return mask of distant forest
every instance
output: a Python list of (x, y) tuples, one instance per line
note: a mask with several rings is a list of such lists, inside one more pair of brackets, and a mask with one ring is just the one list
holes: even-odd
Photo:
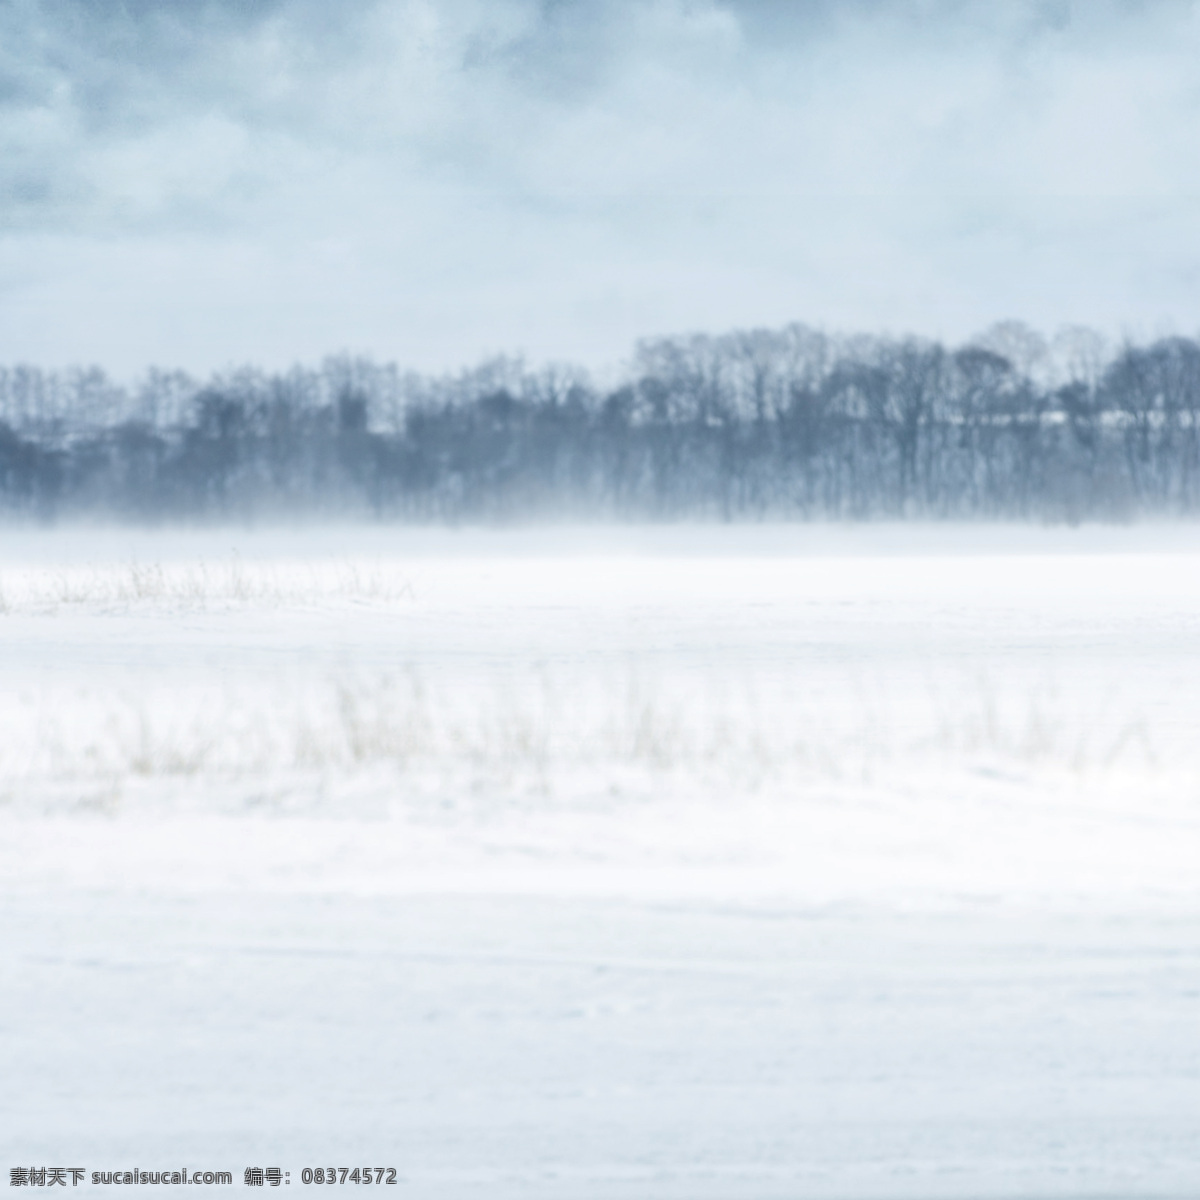
[(274, 374), (246, 368), (199, 381), (179, 372), (151, 370), (133, 386), (117, 385), (96, 368), (50, 372), (27, 366), (0, 368), (0, 513), (38, 519), (92, 515), (145, 520), (364, 514), (409, 521), (499, 520), (544, 517), (746, 520), (826, 518), (973, 517), (1068, 520), (1200, 511), (1200, 343), (1180, 336), (1108, 348), (1098, 336), (1077, 328), (1047, 342), (1023, 326), (1008, 322), (958, 349), (916, 338), (836, 337), (803, 327), (643, 341), (623, 377), (602, 387), (574, 367), (527, 368), (520, 360), (500, 359), (456, 375), (427, 376), (344, 356)]

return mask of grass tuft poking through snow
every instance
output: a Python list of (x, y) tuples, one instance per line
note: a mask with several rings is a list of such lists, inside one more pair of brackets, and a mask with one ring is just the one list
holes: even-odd
[[(505, 551), (506, 539), (424, 534), (417, 554), (394, 531), (326, 539), (281, 555), (268, 537), (234, 555), (190, 554), (143, 535), (140, 556), (88, 562), (89, 543), (51, 540), (35, 560), (0, 562), (0, 810), (15, 820), (53, 815), (112, 819), (143, 830), (176, 819), (387, 822), (380, 845), (421, 846), (419, 866), (431, 880), (466, 847), (497, 839), (526, 864), (604, 860), (649, 881), (645, 863), (776, 861), (789, 887), (806, 878), (941, 878), (946, 888), (1056, 888), (1062, 863), (1073, 856), (1079, 886), (1191, 887), (1200, 846), (1200, 626), (1200, 551), (1025, 552), (1019, 544), (982, 554), (976, 529), (935, 553), (800, 553), (790, 531), (763, 531), (748, 554), (715, 535), (711, 553), (693, 530), (687, 554), (548, 552), (545, 535), (532, 549)], [(443, 840), (431, 847), (416, 830), (437, 827)]]
[(669, 775), (675, 787), (729, 799), (766, 789), (793, 799), (840, 784), (904, 790), (935, 774), (945, 779), (1006, 779), (1044, 786), (1110, 786), (1122, 780), (1186, 779), (1189, 792), (1200, 794), (1200, 755), (1188, 743), (1158, 744), (1143, 714), (1103, 707), (1084, 708), (1052, 694), (1005, 695), (987, 681), (961, 685), (948, 702), (946, 686), (892, 696), (875, 689), (868, 704), (853, 687), (821, 704), (771, 681), (725, 675), (705, 682), (540, 670), (481, 683), (440, 685), (422, 669), (395, 673), (346, 675), (284, 684), (246, 678), (205, 687), (182, 683), (160, 691), (55, 690), (0, 696), (6, 737), (0, 747), (0, 776), (27, 807), (68, 792), (120, 796), (132, 781), (184, 779), (212, 783), (213, 802), (225, 808), (232, 794), (257, 795), (283, 778), (292, 792), (327, 798), (357, 776), (371, 775), (388, 804), (416, 778), (446, 790), (535, 793), (554, 806), (621, 788), (648, 795)]
[(345, 560), (326, 562), (244, 562), (236, 554), (223, 561), (174, 564), (130, 562), (116, 564), (10, 568), (0, 575), (0, 615), (58, 615), (80, 610), (108, 612), (165, 612), (181, 614), (234, 608), (309, 605), (337, 602), (399, 603), (412, 598), (412, 585), (402, 570), (385, 563)]

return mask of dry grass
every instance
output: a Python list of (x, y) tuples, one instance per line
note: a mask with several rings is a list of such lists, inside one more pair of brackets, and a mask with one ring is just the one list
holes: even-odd
[(402, 569), (393, 564), (349, 560), (325, 563), (244, 562), (236, 555), (219, 562), (190, 562), (185, 565), (131, 562), (77, 567), (11, 568), (0, 579), (0, 615), (49, 615), (82, 610), (117, 612), (161, 609), (173, 612), (205, 611), (247, 607), (308, 606), (335, 601), (397, 603), (413, 598), (413, 586)]
[(756, 691), (747, 680), (705, 690), (652, 684), (643, 679), (574, 679), (542, 672), (467, 688), (435, 687), (416, 670), (399, 674), (309, 681), (308, 686), (198, 690), (166, 698), (114, 693), (5, 698), (4, 725), (14, 734), (0, 748), (0, 778), (10, 799), (70, 789), (97, 810), (110, 811), (126, 785), (174, 781), (252, 796), (270, 793), (275, 779), (301, 780), (316, 795), (374, 773), (386, 795), (403, 795), (409, 780), (442, 797), (536, 795), (557, 804), (622, 790), (652, 797), (661, 784), (727, 799), (766, 788), (796, 796), (839, 785), (911, 792), (933, 781), (980, 779), (1024, 784), (1097, 782), (1116, 775), (1145, 781), (1161, 769), (1200, 778), (1198, 756), (1157, 740), (1143, 716), (1075, 712), (1047, 695), (1003, 695), (993, 687), (927, 697), (917, 713), (911, 698), (878, 695), (861, 705), (849, 688), (840, 706)]

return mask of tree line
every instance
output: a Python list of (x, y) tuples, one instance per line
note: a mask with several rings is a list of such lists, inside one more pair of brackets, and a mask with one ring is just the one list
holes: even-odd
[(95, 514), (138, 520), (365, 514), (412, 521), (500, 520), (545, 517), (679, 519), (970, 517), (1072, 520), (1197, 512), (1200, 507), (1200, 342), (1180, 336), (1110, 347), (1088, 330), (1070, 330), (1049, 342), (1023, 326), (1008, 322), (957, 348), (924, 339), (829, 335), (806, 327), (644, 340), (621, 377), (602, 383), (570, 365), (531, 369), (518, 359), (499, 359), (455, 375), (424, 375), (345, 356), (275, 374), (248, 368), (197, 380), (181, 372), (151, 370), (132, 387), (116, 384), (97, 368), (49, 372), (26, 366), (0, 368), (0, 512), (45, 519)]

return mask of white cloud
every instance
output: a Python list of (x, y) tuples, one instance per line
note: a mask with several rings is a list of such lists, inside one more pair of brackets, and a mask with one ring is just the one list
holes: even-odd
[(1190, 3), (847, 2), (781, 6), (768, 0), (542, 3), (525, 0), (263, 0), (106, 6), (21, 0), (0, 15), (0, 203), (0, 360), (98, 361), (124, 374), (155, 360), (200, 369), (248, 358), (274, 366), (346, 346), (420, 366), (454, 365), (498, 349), (603, 362), (623, 354), (636, 336), (696, 327), (717, 328), (792, 321), (959, 336), (1011, 314), (1049, 327), (1080, 322), (1150, 331), (1199, 325), (1200, 139), (1194, 71), (1200, 28)]

